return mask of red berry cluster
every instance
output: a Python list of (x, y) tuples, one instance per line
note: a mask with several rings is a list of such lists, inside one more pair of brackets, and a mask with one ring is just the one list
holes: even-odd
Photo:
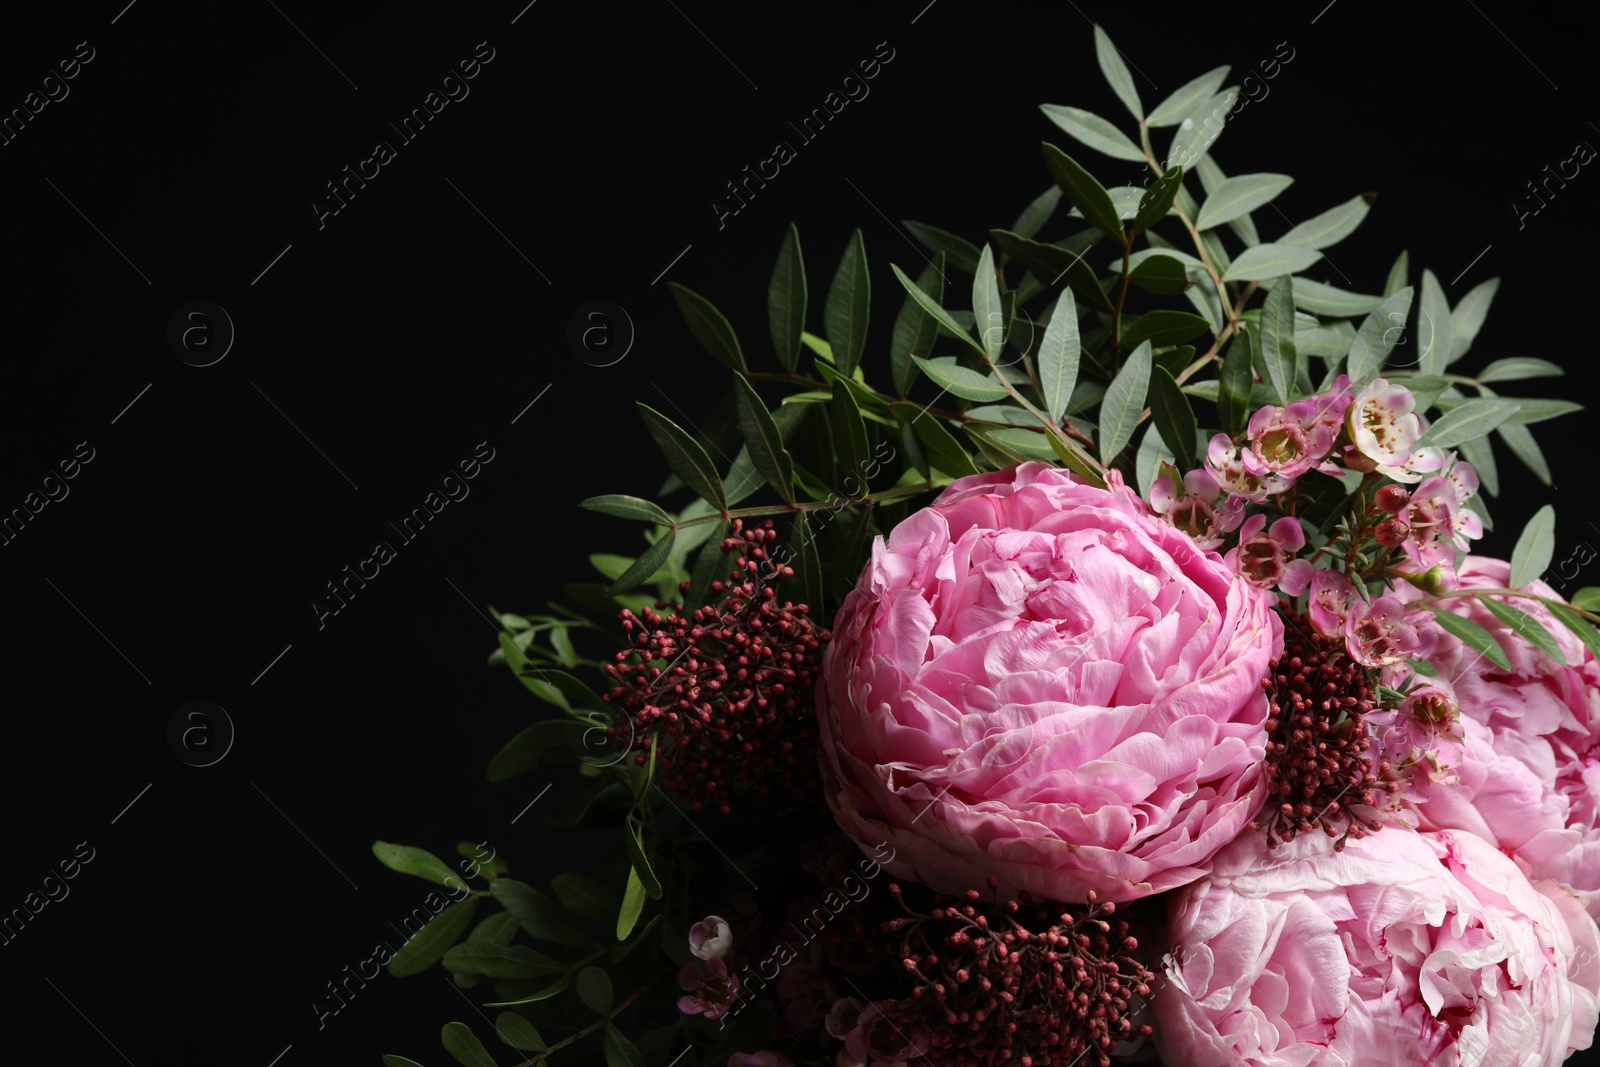
[(614, 737), (626, 737), (640, 766), (655, 747), (657, 776), (681, 801), (697, 811), (709, 806), (728, 815), (735, 789), (752, 784), (762, 795), (782, 787), (808, 798), (820, 795), (813, 693), (827, 632), (815, 624), (806, 605), (779, 601), (774, 586), (795, 572), (771, 560), (770, 547), (777, 537), (770, 521), (752, 529), (735, 519), (732, 535), (723, 541), (721, 551), (732, 554), (736, 577), (711, 583), (711, 603), (685, 614), (680, 604), (664, 614), (657, 610), (621, 611), (621, 623), (632, 646), (603, 668), (616, 684), (604, 698), (621, 710), (625, 720), (607, 730)]
[[(1112, 901), (1097, 905), (1094, 893), (1080, 910), (1025, 901), (983, 906), (978, 891), (968, 891), (963, 899), (938, 896), (928, 914), (913, 913), (884, 923), (885, 931), (902, 935), (898, 956), (913, 984), (910, 996), (899, 1000), (888, 1013), (906, 1033), (922, 1036), (928, 1060), (937, 1067), (1068, 1067), (1092, 1051), (1082, 1064), (1106, 1067), (1117, 1042), (1152, 1032), (1149, 1025), (1132, 1022), (1150, 990), (1155, 975), (1131, 955), (1139, 946), (1126, 921), (1109, 919), (1116, 907)], [(890, 893), (903, 902), (900, 886), (891, 883)]]
[(1270, 702), (1268, 754), (1269, 796), (1262, 814), (1248, 824), (1251, 830), (1266, 829), (1269, 847), (1320, 827), (1341, 851), (1348, 837), (1361, 838), (1382, 827), (1374, 812), (1398, 786), (1384, 762), (1374, 772), (1365, 717), (1376, 706), (1368, 671), (1345, 654), (1343, 641), (1314, 632), (1305, 616), (1285, 611), (1285, 648), (1262, 683)]

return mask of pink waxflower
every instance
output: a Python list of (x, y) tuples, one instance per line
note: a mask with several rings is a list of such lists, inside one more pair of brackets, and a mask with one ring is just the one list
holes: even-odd
[(1357, 470), (1374, 471), (1406, 483), (1419, 481), (1424, 473), (1440, 469), (1444, 463), (1444, 452), (1434, 447), (1414, 448), (1423, 431), (1421, 416), (1415, 412), (1415, 397), (1407, 388), (1377, 377), (1362, 387), (1348, 407), (1346, 422), (1352, 443), (1346, 451), (1346, 463)]
[[(1430, 659), (1438, 674), (1430, 683), (1449, 694), (1459, 709), (1466, 750), (1456, 762), (1461, 784), (1455, 791), (1436, 790), (1418, 806), (1422, 824), (1465, 828), (1482, 834), (1512, 855), (1528, 872), (1560, 881), (1600, 919), (1600, 662), (1544, 604), (1526, 597), (1495, 598), (1532, 617), (1551, 634), (1566, 663), (1551, 658), (1482, 606), (1479, 598), (1455, 596), (1437, 603), (1489, 631), (1503, 650), (1511, 669), (1503, 670), (1478, 651), (1430, 622), (1423, 622), (1438, 644)], [(1458, 571), (1459, 589), (1508, 587), (1510, 566), (1504, 561), (1470, 555)], [(1528, 593), (1560, 601), (1558, 594), (1537, 579), (1525, 586)], [(1410, 602), (1424, 595), (1405, 583), (1396, 583), (1395, 595)]]
[(1343, 418), (1352, 400), (1348, 390), (1348, 379), (1341, 375), (1333, 390), (1291, 403), (1285, 407), (1268, 406), (1258, 409), (1248, 422), (1246, 446), (1241, 453), (1241, 463), (1249, 474), (1295, 480), (1308, 471), (1323, 466), (1341, 431)]
[(1228, 435), (1220, 433), (1213, 436), (1208, 446), (1205, 468), (1225, 491), (1246, 501), (1263, 503), (1274, 495), (1287, 491), (1293, 483), (1292, 479), (1285, 478), (1273, 473), (1257, 474), (1250, 471), (1245, 465), (1239, 448)]
[(1343, 624), (1347, 652), (1353, 659), (1367, 667), (1376, 668), (1400, 662), (1423, 653), (1423, 644), (1414, 625), (1406, 619), (1406, 606), (1397, 597), (1385, 595), (1368, 602), (1354, 600)]
[(691, 953), (701, 960), (719, 959), (726, 956), (734, 945), (728, 921), (717, 915), (709, 915), (692, 926), (688, 934)]
[(870, 561), (836, 616), (817, 697), (826, 798), (841, 828), (865, 850), (891, 845), (888, 872), (957, 895), (995, 875), (1005, 893), (1027, 892), (1042, 900), (1131, 900), (1183, 884), (1203, 873), (1208, 856), (1242, 830), (1264, 798), (1267, 700), (1260, 684), (1284, 642), (1272, 595), (1236, 578), (1231, 566), (1155, 515), (1112, 472), (1107, 489), (1038, 462), (1010, 469), (961, 479), (873, 544)]
[(860, 1011), (855, 1027), (845, 1036), (845, 1050), (853, 1061), (875, 1067), (904, 1067), (907, 1061), (921, 1056), (927, 1051), (927, 1041), (921, 1034), (909, 1034), (888, 1015), (887, 1009), (893, 1006), (893, 1001), (874, 1001)]
[(1215, 549), (1221, 545), (1226, 533), (1238, 528), (1245, 518), (1246, 501), (1242, 498), (1225, 493), (1213, 474), (1204, 469), (1191, 470), (1180, 478), (1176, 467), (1163, 461), (1158, 476), (1150, 487), (1149, 497), (1151, 509), (1191, 536), (1201, 549)]
[(704, 961), (693, 959), (681, 968), (678, 975), (679, 987), (688, 992), (676, 1002), (681, 1013), (688, 1014), (704, 1014), (709, 1019), (716, 1019), (729, 1010), (738, 994), (740, 983), (738, 977), (730, 973), (723, 959), (714, 958)]
[(1329, 568), (1316, 570), (1310, 581), (1308, 602), (1310, 619), (1314, 629), (1325, 636), (1343, 635), (1346, 618), (1357, 595), (1356, 589), (1345, 574), (1339, 571)]
[(1289, 516), (1281, 517), (1267, 529), (1265, 515), (1258, 513), (1245, 520), (1239, 531), (1239, 544), (1225, 556), (1225, 560), (1248, 582), (1262, 589), (1279, 588), (1291, 596), (1297, 596), (1305, 590), (1313, 575), (1313, 565), (1308, 561), (1294, 557), (1305, 544), (1305, 534), (1297, 519)]
[(824, 1020), (824, 1028), (830, 1036), (843, 1040), (856, 1027), (860, 1014), (865, 1005), (861, 1000), (853, 997), (840, 998), (833, 1004)]
[(1429, 1064), (1433, 1067), (1556, 1067), (1573, 1051), (1590, 1047), (1600, 1011), (1600, 930), (1572, 897), (1549, 883), (1534, 884), (1492, 845), (1466, 832), (1419, 833), (1394, 827), (1348, 842), (1340, 852), (1322, 835), (1304, 834), (1269, 851), (1259, 835), (1246, 835), (1217, 855), (1210, 875), (1180, 890), (1168, 901), (1172, 953), (1154, 993), (1155, 1042), (1164, 1062), (1192, 1067), (1308, 1067)]
[(727, 1061), (728, 1067), (795, 1067), (793, 1061), (785, 1055), (768, 1050), (760, 1050), (752, 1053), (734, 1052), (729, 1055)]

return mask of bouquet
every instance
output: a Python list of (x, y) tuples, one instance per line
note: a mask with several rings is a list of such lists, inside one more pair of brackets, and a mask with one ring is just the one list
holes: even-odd
[[(868, 351), (873, 273), (857, 230), (817, 305), (795, 226), (782, 240), (767, 296), (773, 362), (757, 362), (711, 300), (673, 285), (691, 334), (721, 366), (728, 392), (698, 424), (638, 405), (669, 474), (656, 499), (596, 494), (583, 507), (637, 525), (633, 553), (589, 557), (603, 581), (571, 582), (548, 614), (497, 613), (501, 663), (549, 710), (489, 762), (497, 782), (552, 764), (575, 767), (577, 787), (540, 811), (550, 825), (596, 831), (595, 863), (533, 883), (513, 877), (510, 859), (463, 843), (461, 875), (430, 851), (378, 842), (380, 861), (450, 888), (454, 898), (385, 962), (397, 976), (442, 965), (487, 1021), (449, 1022), (440, 1038), (459, 1064), (494, 1065), (485, 1037), (515, 1049), (521, 1067), (554, 1059), (619, 1067), (1042, 1067), (1158, 1061), (1173, 1065), (1556, 1064), (1594, 1041), (1600, 992), (1600, 589), (1553, 590), (1554, 512), (1547, 505), (1526, 521), (1508, 562), (1474, 555), (1506, 460), (1550, 482), (1530, 426), (1579, 406), (1497, 391), (1563, 372), (1540, 358), (1500, 358), (1461, 372), (1498, 285), (1484, 282), (1451, 306), (1431, 271), (1415, 282), (1406, 254), (1361, 293), (1315, 279), (1324, 250), (1354, 233), (1370, 206), (1361, 196), (1294, 223), (1272, 206), (1289, 176), (1225, 173), (1211, 152), (1240, 96), (1222, 66), (1147, 109), (1110, 39), (1095, 29), (1097, 62), (1133, 122), (1050, 104), (1042, 111), (1075, 145), (1042, 147), (1051, 186), (981, 244), (920, 222), (905, 225), (927, 253), (910, 273), (894, 265), (889, 351)], [(1084, 149), (1142, 169), (1138, 183), (1106, 186), (1078, 160)]]

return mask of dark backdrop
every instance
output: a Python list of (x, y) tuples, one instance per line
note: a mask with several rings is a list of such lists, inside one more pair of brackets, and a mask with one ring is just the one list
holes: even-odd
[[(573, 846), (518, 812), (564, 776), (488, 786), (485, 760), (538, 709), (506, 673), (483, 667), (494, 637), (481, 606), (538, 611), (593, 551), (637, 549), (625, 524), (580, 515), (574, 502), (598, 490), (650, 493), (662, 471), (631, 408), (637, 398), (700, 418), (724, 387), (671, 306), (665, 278), (710, 295), (765, 359), (764, 285), (785, 225), (798, 221), (811, 265), (815, 307), (852, 227), (862, 227), (877, 289), (893, 289), (887, 261), (922, 262), (892, 220), (925, 219), (971, 238), (1002, 225), (1047, 184), (1036, 142), (1063, 139), (1035, 108), (1056, 101), (1126, 118), (1094, 65), (1089, 23), (1101, 21), (1135, 65), (1147, 106), (1205, 68), (1232, 62), (1237, 76), (1289, 46), (1295, 57), (1236, 118), (1214, 152), (1227, 171), (1283, 170), (1299, 180), (1277, 203), (1299, 220), (1364, 191), (1379, 194), (1367, 223), (1328, 257), (1326, 281), (1374, 292), (1400, 247), (1437, 273), (1453, 302), (1485, 277), (1505, 280), (1466, 368), (1506, 355), (1546, 355), (1570, 368), (1558, 394), (1591, 398), (1597, 177), (1586, 169), (1520, 223), (1511, 200), (1583, 141), (1598, 145), (1591, 31), (1574, 11), (1505, 3), (1273, 5), (979, 4), (964, 0), (751, 6), (703, 0), (625, 4), (376, 5), (348, 11), (284, 0), (230, 5), (115, 0), (11, 15), (0, 45), (0, 109), (17, 108), (59, 62), (92, 56), (0, 150), (5, 276), (2, 508), (10, 510), (74, 449), (93, 458), (0, 553), (7, 626), (4, 911), (85, 841), (94, 853), (69, 888), (5, 946), (9, 1043), (33, 1034), (58, 1062), (180, 1062), (375, 1064), (384, 1050), (439, 1063), (438, 1025), (473, 1013), (435, 973), (372, 983), (319, 1030), (308, 1002), (421, 900), (426, 885), (382, 870), (368, 851), (376, 837), (448, 852), (459, 839), (489, 840), (536, 882)], [(1501, 530), (1482, 547), (1504, 556), (1523, 518), (1547, 500), (1559, 506), (1558, 559), (1592, 534), (1590, 418), (1577, 416), (1540, 428), (1559, 492), (1538, 484), (1502, 451)], [(486, 441), (494, 456), (456, 501), (322, 627), (308, 604), (448, 472)], [(894, 53), (869, 88), (738, 214), (718, 222), (714, 198), (882, 41)], [(602, 369), (579, 361), (564, 338), (570, 312), (591, 298), (621, 305), (638, 334), (625, 360)], [(201, 769), (175, 759), (165, 732), (174, 708), (196, 698), (224, 707), (238, 733), (225, 760)], [(166, 339), (174, 309), (197, 298), (224, 308), (238, 333), (225, 360), (203, 369), (181, 363)], [(410, 144), (388, 128), (475, 53), (490, 61)], [(342, 209), (319, 220), (310, 203), (384, 139), (397, 151)], [(1083, 153), (1112, 182), (1130, 168)], [(873, 344), (888, 337), (880, 302)]]

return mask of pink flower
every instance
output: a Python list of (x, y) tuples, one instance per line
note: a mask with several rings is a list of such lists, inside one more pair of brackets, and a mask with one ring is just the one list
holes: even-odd
[(1204, 469), (1191, 470), (1180, 479), (1176, 467), (1162, 462), (1159, 475), (1150, 488), (1149, 498), (1152, 510), (1191, 536), (1201, 549), (1214, 549), (1222, 544), (1224, 534), (1238, 528), (1244, 520), (1246, 503), (1243, 498), (1224, 493), (1222, 486), (1210, 472)]
[(1333, 390), (1291, 403), (1285, 407), (1268, 406), (1258, 409), (1248, 422), (1247, 445), (1241, 456), (1242, 465), (1250, 474), (1292, 480), (1323, 465), (1341, 431), (1343, 418), (1352, 400), (1348, 390), (1348, 379), (1341, 375)]
[(1344, 623), (1345, 647), (1352, 658), (1365, 666), (1376, 668), (1400, 662), (1424, 653), (1424, 646), (1414, 625), (1407, 620), (1405, 605), (1394, 596), (1382, 596), (1368, 603), (1358, 600), (1352, 602)]
[(840, 610), (825, 659), (818, 703), (826, 797), (840, 826), (864, 849), (893, 846), (888, 872), (957, 895), (995, 875), (1006, 892), (1027, 891), (1042, 900), (1075, 901), (1094, 889), (1104, 899), (1125, 901), (1179, 886), (1203, 873), (1208, 856), (1242, 829), (1264, 797), (1267, 701), (1260, 684), (1284, 643), (1272, 596), (1237, 579), (1221, 559), (1152, 514), (1115, 476), (1109, 489), (1094, 488), (1066, 471), (1029, 462), (1008, 471), (963, 478), (874, 544), (870, 562)]
[(726, 956), (733, 946), (733, 941), (728, 921), (719, 916), (710, 915), (692, 926), (689, 932), (690, 949), (693, 955), (702, 960), (718, 959)]
[(1347, 450), (1346, 462), (1355, 469), (1377, 472), (1403, 482), (1417, 482), (1424, 473), (1440, 469), (1444, 463), (1444, 452), (1433, 447), (1413, 448), (1423, 432), (1421, 417), (1415, 412), (1415, 396), (1407, 389), (1377, 377), (1361, 388), (1349, 406), (1346, 420), (1352, 444)]
[(779, 1053), (767, 1050), (762, 1050), (752, 1053), (734, 1052), (729, 1055), (727, 1061), (728, 1067), (795, 1067), (793, 1061), (786, 1056)]
[(1228, 435), (1219, 433), (1213, 436), (1208, 446), (1205, 468), (1226, 492), (1251, 502), (1263, 503), (1273, 495), (1284, 492), (1293, 484), (1293, 480), (1272, 473), (1256, 474), (1247, 469), (1239, 449)]
[(1314, 629), (1325, 636), (1342, 635), (1346, 618), (1357, 595), (1354, 586), (1342, 572), (1330, 568), (1316, 570), (1309, 584), (1309, 615)]
[(1511, 861), (1472, 833), (1446, 832), (1420, 834), (1393, 827), (1335, 850), (1321, 835), (1302, 835), (1270, 852), (1256, 835), (1248, 835), (1216, 856), (1211, 875), (1178, 891), (1169, 902), (1170, 936), (1176, 948), (1154, 993), (1155, 1040), (1165, 1062), (1195, 1067), (1428, 1064), (1437, 1067), (1559, 1064), (1573, 1051), (1589, 1047), (1600, 1010), (1600, 930), (1573, 898), (1550, 885), (1533, 885)]
[(1293, 558), (1306, 543), (1304, 532), (1297, 519), (1287, 516), (1278, 519), (1266, 530), (1266, 515), (1258, 513), (1245, 520), (1240, 530), (1239, 544), (1223, 558), (1247, 581), (1263, 589), (1277, 587), (1293, 597), (1304, 592), (1313, 575), (1313, 566), (1309, 561)]
[(739, 991), (740, 983), (736, 975), (730, 974), (722, 958), (714, 958), (707, 961), (693, 960), (683, 966), (678, 973), (679, 988), (689, 991), (676, 1002), (681, 1013), (688, 1014), (705, 1014), (708, 1019), (716, 1019), (730, 1008)]
[(830, 1009), (824, 1021), (824, 1028), (829, 1035), (842, 1040), (855, 1028), (864, 1005), (859, 999), (852, 997), (838, 999)]
[(909, 1034), (886, 1014), (886, 1008), (892, 1006), (892, 1001), (875, 1001), (861, 1010), (855, 1026), (845, 1037), (845, 1051), (855, 1062), (867, 1064), (871, 1067), (904, 1067), (907, 1061), (921, 1056), (927, 1051), (927, 1042), (921, 1035)]
[[(1449, 693), (1459, 708), (1466, 744), (1458, 770), (1462, 787), (1456, 794), (1439, 791), (1427, 796), (1419, 814), (1425, 825), (1463, 827), (1482, 833), (1516, 858), (1532, 875), (1555, 879), (1577, 894), (1600, 919), (1600, 662), (1543, 604), (1525, 597), (1496, 597), (1536, 620), (1552, 635), (1567, 665), (1543, 653), (1485, 609), (1477, 598), (1449, 597), (1440, 605), (1490, 631), (1511, 664), (1506, 671), (1433, 623), (1425, 624), (1438, 643), (1430, 659), (1438, 673), (1432, 684)], [(1509, 564), (1492, 558), (1469, 556), (1458, 572), (1460, 589), (1508, 587)], [(1528, 583), (1527, 592), (1559, 600), (1553, 590), (1538, 580)], [(1423, 594), (1398, 582), (1395, 595), (1413, 601)]]

